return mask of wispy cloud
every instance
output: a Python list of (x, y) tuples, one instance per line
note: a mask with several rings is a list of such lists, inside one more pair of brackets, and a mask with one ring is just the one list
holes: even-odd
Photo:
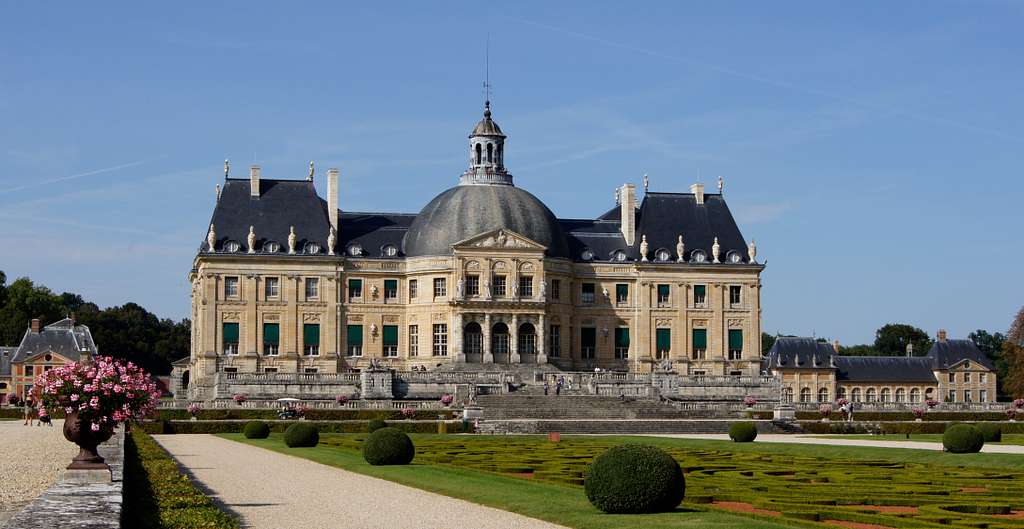
[(30, 216), (19, 214), (15, 215), (0, 213), (0, 218), (7, 219), (14, 221), (20, 221), (34, 224), (39, 223), (50, 224), (70, 227), (81, 229), (93, 230), (107, 232), (114, 232), (152, 236), (159, 236), (159, 233), (152, 231), (139, 229), (128, 226), (106, 225), (83, 222), (72, 220), (49, 217)]
[(28, 183), (22, 185), (4, 189), (0, 189), (0, 194), (9, 193), (66, 181), (89, 176), (112, 172), (119, 170), (144, 164), (159, 158), (152, 158), (125, 163), (110, 167), (103, 168), (75, 174), (69, 175)]

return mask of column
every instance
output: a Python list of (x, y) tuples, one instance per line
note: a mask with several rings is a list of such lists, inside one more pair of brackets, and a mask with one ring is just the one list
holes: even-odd
[(547, 357), (545, 345), (546, 329), (545, 315), (543, 313), (538, 316), (537, 343), (536, 345), (537, 349), (537, 355), (536, 360), (537, 364), (547, 364)]
[(261, 333), (260, 324), (258, 320), (256, 297), (258, 290), (258, 276), (250, 274), (245, 276), (248, 280), (244, 289), (240, 288), (240, 293), (243, 297), (241, 298), (246, 302), (245, 313), (245, 330), (244, 351), (240, 351), (247, 357), (252, 358), (256, 356), (259, 350), (258, 346), (259, 342), (258, 339)]
[(520, 356), (518, 350), (518, 314), (512, 314), (511, 319), (511, 326), (509, 334), (510, 347), (509, 360), (509, 364), (516, 364), (520, 363)]
[(491, 317), (490, 313), (486, 313), (484, 317), (484, 324), (482, 330), (482, 363), (489, 364), (494, 364), (493, 355), (491, 345)]
[(453, 322), (452, 342), (451, 346), (455, 353), (455, 363), (466, 363), (466, 357), (464, 349), (463, 331), (464, 319), (462, 313), (458, 313), (453, 316), (454, 324)]

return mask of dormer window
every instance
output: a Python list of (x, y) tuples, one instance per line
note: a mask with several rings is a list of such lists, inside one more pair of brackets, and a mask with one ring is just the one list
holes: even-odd
[(726, 257), (726, 261), (729, 263), (738, 264), (742, 262), (742, 255), (738, 251), (732, 250), (727, 253)]
[(305, 244), (303, 249), (304, 253), (309, 254), (316, 254), (320, 253), (321, 248), (319, 244), (314, 242), (309, 242)]
[(398, 251), (396, 245), (387, 244), (382, 249), (382, 255), (386, 257), (395, 257)]
[(279, 252), (281, 247), (279, 243), (273, 241), (269, 241), (263, 244), (263, 252), (268, 253), (275, 253)]
[(690, 263), (705, 263), (707, 260), (707, 254), (702, 250), (695, 250), (691, 252)]
[(241, 245), (236, 241), (230, 240), (225, 243), (223, 247), (224, 251), (231, 253), (235, 253), (241, 250)]
[(671, 257), (671, 253), (666, 249), (663, 248), (656, 251), (655, 257), (656, 261), (665, 262), (669, 261)]
[(616, 261), (625, 261), (627, 257), (625, 252), (622, 250), (615, 250), (612, 255), (612, 259)]
[(355, 243), (349, 245), (347, 249), (348, 254), (353, 257), (362, 255), (363, 250), (360, 244)]
[(581, 259), (585, 261), (589, 261), (593, 260), (594, 256), (594, 253), (589, 249), (584, 249), (581, 253)]

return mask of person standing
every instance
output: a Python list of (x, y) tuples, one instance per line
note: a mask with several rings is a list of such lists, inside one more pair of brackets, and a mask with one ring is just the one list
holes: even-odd
[(24, 402), (24, 416), (25, 420), (23, 424), (24, 425), (32, 426), (35, 418), (35, 402), (31, 396), (27, 396)]
[(550, 388), (549, 382), (545, 379), (543, 388), (544, 394), (545, 396), (549, 395), (549, 386)]

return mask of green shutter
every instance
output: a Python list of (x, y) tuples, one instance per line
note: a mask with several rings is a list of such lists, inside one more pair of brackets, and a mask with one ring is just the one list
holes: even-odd
[(266, 344), (275, 344), (275, 345), (279, 343), (279, 324), (275, 323), (265, 323), (263, 327), (263, 342)]
[(664, 328), (656, 329), (656, 347), (658, 352), (671, 351), (671, 329)]
[(616, 284), (616, 299), (628, 298), (628, 284)]
[(581, 345), (584, 347), (596, 347), (596, 328), (590, 327), (582, 327), (581, 330)]
[(384, 279), (384, 287), (385, 291), (397, 291), (398, 287), (398, 281), (394, 279)]
[(704, 285), (695, 285), (694, 287), (694, 291), (695, 297), (698, 297), (705, 296), (706, 292), (706, 286)]
[(356, 345), (362, 345), (362, 332), (363, 328), (362, 325), (347, 325), (347, 342), (349, 346)]
[(670, 285), (659, 284), (657, 288), (658, 295), (659, 299), (668, 298), (670, 293)]
[(303, 329), (304, 345), (309, 346), (320, 346), (320, 324), (304, 324)]
[(223, 323), (223, 341), (226, 343), (239, 343), (239, 323)]
[(736, 329), (732, 329), (728, 331), (729, 350), (743, 350), (743, 335), (742, 330)]
[(361, 296), (362, 286), (362, 279), (349, 279), (348, 283), (349, 293), (350, 296)]
[(615, 343), (617, 347), (624, 347), (628, 348), (630, 344), (629, 328), (615, 328)]
[(707, 329), (693, 329), (693, 348), (696, 350), (703, 349), (707, 349)]
[(398, 327), (391, 325), (383, 325), (383, 345), (388, 346), (398, 346)]

